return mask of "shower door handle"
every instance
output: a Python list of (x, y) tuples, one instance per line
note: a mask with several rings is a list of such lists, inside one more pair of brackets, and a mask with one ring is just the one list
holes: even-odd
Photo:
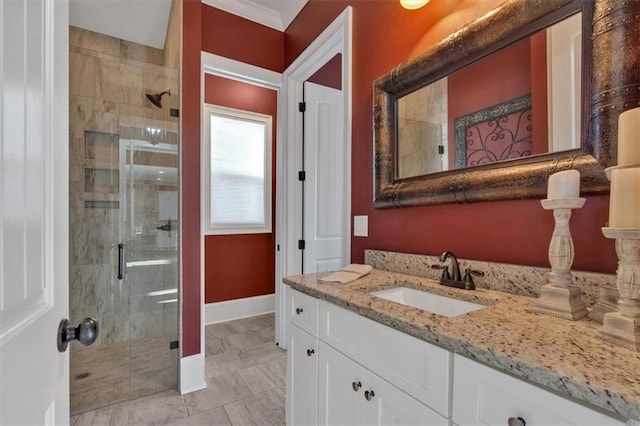
[(121, 281), (124, 277), (124, 244), (119, 242), (118, 247), (118, 268), (117, 279)]

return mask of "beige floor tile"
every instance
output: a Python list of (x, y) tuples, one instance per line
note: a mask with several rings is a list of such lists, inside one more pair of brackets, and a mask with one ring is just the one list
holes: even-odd
[(284, 356), (272, 361), (266, 363), (260, 364), (257, 367), (271, 380), (279, 386), (285, 386), (286, 382), (286, 356)]
[(248, 397), (252, 394), (249, 389), (236, 372), (220, 376), (216, 376), (213, 380), (207, 380), (207, 388), (202, 390), (185, 395), (184, 399), (190, 415), (197, 414), (228, 403)]
[(224, 406), (224, 408), (233, 425), (285, 425), (285, 394), (282, 388), (276, 388), (253, 397), (244, 399)]
[(231, 335), (231, 333), (225, 325), (227, 323), (218, 323), (216, 324), (212, 324), (205, 327), (206, 338), (213, 337), (225, 337)]
[(244, 351), (250, 356), (259, 364), (269, 362), (278, 359), (282, 357), (286, 357), (286, 351), (276, 346), (274, 342), (268, 342), (251, 348)]
[(257, 366), (253, 366), (246, 369), (239, 370), (238, 374), (247, 386), (253, 395), (257, 395), (279, 386), (277, 383), (270, 379), (266, 373)]
[[(71, 420), (73, 426), (94, 425), (157, 425), (161, 424), (182, 425), (203, 425), (284, 424), (285, 408), (284, 386), (286, 379), (286, 352), (273, 344), (274, 336), (273, 325), (274, 313), (205, 327), (207, 352), (205, 368), (208, 387), (203, 390), (183, 396), (172, 390), (73, 416)], [(132, 382), (139, 380), (141, 387), (146, 387), (145, 381), (155, 382), (159, 380), (157, 367), (143, 350), (147, 344), (140, 346), (141, 352), (132, 347), (133, 357), (126, 369), (132, 368)], [(163, 356), (154, 361), (175, 362), (171, 357)], [(85, 359), (77, 359), (77, 367), (84, 367)]]
[(250, 367), (256, 364), (255, 359), (243, 351), (235, 350), (233, 351), (224, 352), (206, 357), (205, 366), (205, 373), (207, 380), (209, 380), (214, 377), (227, 374), (241, 369)]
[(260, 343), (270, 343), (268, 342), (274, 343), (275, 341), (275, 330), (273, 327), (269, 327), (259, 330), (253, 331), (253, 334), (256, 335)]
[(170, 424), (172, 426), (194, 426), (198, 425), (219, 426), (230, 426), (231, 423), (223, 407), (219, 407), (182, 419)]
[(259, 319), (263, 321), (269, 326), (273, 328), (275, 327), (275, 314), (273, 313), (267, 313), (269, 314), (258, 315), (260, 316), (256, 316), (253, 318)]
[(131, 401), (112, 406), (111, 424), (115, 426), (126, 425), (155, 425), (171, 423), (188, 416), (183, 396), (179, 394), (176, 390), (171, 390)]
[(225, 327), (233, 334), (245, 333), (248, 332), (270, 327), (264, 320), (259, 317), (249, 317), (251, 318), (246, 318), (232, 321), (225, 323)]
[(260, 345), (262, 342), (260, 338), (253, 332), (247, 332), (243, 333), (235, 334), (225, 337), (224, 339), (228, 345), (230, 347), (234, 349), (246, 349), (254, 347)]
[(107, 407), (100, 409), (96, 410), (87, 412), (77, 415), (71, 417), (70, 422), (71, 426), (97, 426), (108, 425), (110, 424), (112, 407)]
[(233, 349), (224, 337), (217, 337), (206, 334), (205, 340), (206, 356), (215, 355), (223, 352), (228, 351)]

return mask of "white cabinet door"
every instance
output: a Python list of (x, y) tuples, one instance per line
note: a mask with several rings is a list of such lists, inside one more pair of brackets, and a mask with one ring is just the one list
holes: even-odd
[(452, 354), (446, 350), (327, 302), (320, 301), (320, 329), (319, 338), (395, 386), (446, 417), (450, 416), (450, 372), (452, 361)]
[(364, 424), (361, 412), (366, 382), (366, 369), (322, 342), (320, 342), (319, 373), (319, 425), (351, 425)]
[(509, 417), (522, 417), (528, 425), (579, 425), (583, 426), (592, 425), (605, 426), (623, 425), (624, 423), (538, 387), (456, 354), (454, 360), (453, 408), (452, 413), (453, 422), (460, 426), (469, 425), (506, 425)]
[(287, 425), (317, 425), (318, 357), (318, 340), (290, 323), (288, 328), (289, 336), (289, 344), (287, 352), (287, 387), (286, 391), (287, 405)]
[(365, 392), (369, 391), (370, 401), (364, 400), (367, 407), (365, 411), (367, 417), (364, 424), (371, 425), (440, 425), (445, 426), (449, 424), (448, 420), (410, 396), (371, 372), (369, 372)]
[(319, 390), (319, 420), (322, 425), (449, 425), (448, 420), (415, 399), (366, 369), (359, 364), (320, 341)]

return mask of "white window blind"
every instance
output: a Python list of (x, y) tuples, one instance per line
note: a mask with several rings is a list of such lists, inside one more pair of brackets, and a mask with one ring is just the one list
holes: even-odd
[(210, 106), (209, 121), (209, 173), (210, 179), (209, 222), (210, 232), (216, 234), (253, 233), (271, 232), (271, 116), (219, 107)]

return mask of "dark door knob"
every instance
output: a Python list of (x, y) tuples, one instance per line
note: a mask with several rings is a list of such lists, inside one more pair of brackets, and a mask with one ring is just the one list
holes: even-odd
[(296, 308), (295, 312), (296, 312), (297, 315), (301, 315), (299, 314), (303, 313), (303, 308)]
[(507, 421), (507, 426), (526, 426), (526, 420), (521, 417), (510, 417)]
[(307, 354), (310, 358), (315, 352), (314, 349), (307, 349)]
[(64, 352), (68, 346), (68, 342), (75, 340), (86, 346), (93, 344), (97, 339), (99, 332), (98, 322), (93, 318), (87, 317), (75, 328), (71, 325), (68, 319), (63, 319), (59, 325), (57, 339), (57, 344), (59, 352)]
[(362, 385), (360, 381), (356, 381), (352, 382), (352, 387), (355, 392), (356, 392), (360, 389)]
[(366, 392), (365, 390), (364, 396), (367, 401), (371, 401), (375, 395), (374, 391), (372, 389), (371, 391), (367, 390)]

